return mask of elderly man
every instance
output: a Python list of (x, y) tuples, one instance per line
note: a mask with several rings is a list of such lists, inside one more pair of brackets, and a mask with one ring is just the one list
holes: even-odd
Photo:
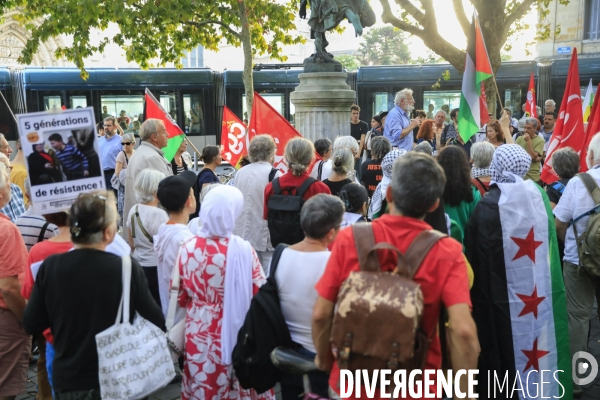
[(543, 138), (537, 134), (538, 120), (530, 117), (525, 120), (523, 135), (517, 138), (516, 143), (522, 147), (531, 157), (531, 166), (524, 178), (526, 180), (530, 179), (539, 184), (541, 168), (541, 161), (544, 151), (545, 142)]
[(556, 104), (554, 100), (553, 99), (549, 99), (545, 101), (544, 110), (545, 113), (554, 112), (555, 112), (555, 108)]
[(5, 137), (4, 134), (0, 133), (0, 153), (2, 153), (8, 157), (10, 160), (10, 155), (11, 155), (13, 151)]
[(446, 112), (442, 110), (440, 110), (435, 114), (434, 121), (435, 123), (433, 128), (435, 133), (435, 139), (439, 149), (444, 146), (440, 146), (441, 142), (441, 136), (445, 126), (446, 116), (447, 118)]
[(99, 138), (98, 139), (99, 151), (103, 169), (104, 169), (104, 175), (106, 187), (109, 191), (112, 188), (111, 181), (115, 171), (116, 162), (116, 158), (122, 149), (121, 138), (118, 134), (116, 119), (112, 116), (104, 119), (104, 129), (105, 135)]
[[(23, 193), (17, 184), (10, 183), (10, 179), (8, 177), (7, 181), (10, 187), (11, 197), (7, 204), (6, 204), (0, 209), (0, 213), (6, 216), (14, 223), (25, 211), (25, 205)], [(10, 162), (8, 158), (4, 154), (0, 154), (0, 161), (5, 167), (6, 172), (11, 170)]]
[(384, 129), (384, 135), (390, 142), (393, 148), (402, 149), (408, 151), (412, 150), (414, 140), (413, 129), (421, 125), (421, 118), (410, 119), (410, 113), (414, 108), (413, 90), (409, 89), (403, 89), (396, 94), (395, 99), (395, 107), (389, 113), (385, 122)]
[(123, 215), (128, 215), (131, 208), (136, 202), (133, 186), (135, 179), (143, 169), (150, 168), (158, 170), (162, 172), (167, 176), (173, 175), (171, 163), (164, 158), (164, 153), (161, 149), (167, 146), (168, 134), (162, 121), (157, 119), (152, 118), (145, 121), (141, 126), (139, 134), (142, 142), (137, 150), (130, 159), (128, 163), (127, 170), (125, 188), (125, 198)]
[[(596, 203), (590, 194), (588, 186), (600, 185), (600, 133), (598, 133), (590, 140), (586, 161), (589, 168), (586, 174), (577, 175), (568, 182), (562, 196), (553, 211), (555, 218), (557, 236), (564, 241), (565, 247), (563, 261), (563, 275), (565, 284), (571, 355), (581, 351), (588, 351), (588, 335), (590, 315), (594, 304), (596, 290), (600, 280), (596, 275), (588, 273), (584, 267), (580, 267), (581, 261), (579, 257), (578, 246), (575, 235), (575, 228), (578, 236), (582, 237), (586, 230), (590, 216), (584, 215), (593, 209)], [(581, 389), (578, 385), (574, 385), (574, 395), (581, 394)], [(590, 182), (585, 184), (584, 179)], [(578, 220), (572, 225), (574, 219)]]

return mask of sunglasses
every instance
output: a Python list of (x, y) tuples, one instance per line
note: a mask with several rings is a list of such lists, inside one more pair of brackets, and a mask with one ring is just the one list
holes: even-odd
[(133, 143), (129, 142), (124, 142), (120, 143), (124, 146), (126, 145), (130, 145)]

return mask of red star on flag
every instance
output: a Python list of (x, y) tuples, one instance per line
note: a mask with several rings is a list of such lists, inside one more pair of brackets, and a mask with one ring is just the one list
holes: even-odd
[(529, 359), (523, 371), (524, 372), (528, 370), (531, 366), (535, 370), (539, 371), (539, 359), (550, 353), (549, 351), (542, 350), (538, 350), (537, 346), (538, 338), (536, 338), (534, 342), (532, 350), (521, 350), (525, 355)]
[(534, 236), (534, 228), (532, 227), (525, 239), (513, 237), (510, 238), (519, 246), (519, 249), (515, 256), (514, 255), (513, 261), (524, 256), (528, 256), (535, 264), (535, 251), (542, 243), (542, 241), (535, 241)]
[(537, 288), (538, 287), (534, 286), (534, 291), (530, 296), (522, 294), (516, 294), (523, 302), (525, 304), (519, 316), (520, 317), (529, 313), (533, 313), (535, 318), (537, 319), (538, 310), (538, 306), (545, 298), (545, 296), (538, 297), (537, 292)]

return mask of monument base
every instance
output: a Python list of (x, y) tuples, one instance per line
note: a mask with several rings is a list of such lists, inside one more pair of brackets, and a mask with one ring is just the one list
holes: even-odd
[(306, 138), (314, 142), (316, 139), (327, 137), (333, 142), (337, 137), (350, 135), (350, 107), (355, 101), (356, 94), (346, 82), (347, 74), (343, 72), (312, 72), (299, 74), (300, 84), (291, 94), (290, 100), (295, 107), (295, 113), (294, 120), (296, 129)]

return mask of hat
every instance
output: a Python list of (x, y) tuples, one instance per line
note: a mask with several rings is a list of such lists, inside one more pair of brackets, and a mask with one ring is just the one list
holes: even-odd
[(167, 177), (160, 182), (158, 187), (157, 194), (158, 199), (163, 207), (168, 211), (180, 211), (183, 207), (189, 196), (189, 190), (195, 185), (197, 177), (195, 173), (191, 171), (183, 171), (180, 175)]
[(345, 204), (346, 212), (356, 213), (360, 213), (365, 202), (367, 202), (368, 196), (367, 190), (361, 185), (356, 183), (350, 183), (343, 186), (340, 191), (339, 195), (342, 200)]

